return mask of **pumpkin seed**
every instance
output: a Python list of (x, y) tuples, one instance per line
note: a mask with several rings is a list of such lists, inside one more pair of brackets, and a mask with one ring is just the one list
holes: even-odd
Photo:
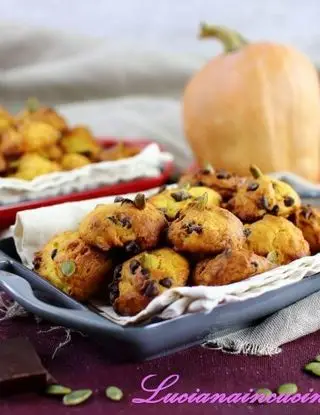
[(74, 391), (69, 394), (65, 395), (63, 399), (63, 404), (69, 406), (74, 406), (82, 403), (89, 399), (93, 392), (89, 389), (84, 389), (80, 390)]
[(268, 396), (272, 394), (272, 391), (270, 389), (266, 388), (261, 388), (259, 389), (258, 389), (254, 392), (257, 394), (261, 394), (267, 396)]
[(49, 395), (66, 395), (71, 393), (73, 391), (69, 388), (61, 385), (55, 384), (51, 385), (50, 385), (46, 388), (45, 393)]
[(31, 97), (27, 100), (27, 105), (26, 103), (27, 108), (30, 113), (35, 112), (39, 109), (40, 105), (40, 104), (37, 98)]
[(108, 398), (114, 401), (119, 401), (123, 398), (123, 394), (122, 390), (115, 386), (111, 386), (107, 388), (106, 387), (105, 393)]
[(293, 383), (289, 383), (281, 385), (280, 385), (277, 390), (278, 393), (281, 394), (293, 394), (297, 393), (298, 389), (297, 385)]
[(320, 355), (317, 355), (314, 360), (317, 362), (320, 362)]
[(267, 260), (268, 260), (273, 263), (277, 264), (279, 257), (278, 253), (276, 252), (278, 251), (272, 251), (270, 252), (269, 252), (267, 256)]
[(196, 207), (200, 210), (204, 210), (206, 207), (208, 203), (208, 194), (206, 191), (204, 194), (199, 197), (195, 199), (196, 205)]
[(73, 275), (76, 269), (76, 267), (74, 261), (71, 261), (70, 260), (62, 262), (60, 267), (62, 272), (65, 276), (69, 277)]
[(250, 171), (250, 172), (255, 179), (257, 179), (262, 176), (263, 176), (263, 175), (260, 169), (255, 165), (251, 165), (249, 169)]
[(135, 198), (134, 201), (134, 203), (135, 207), (141, 210), (145, 208), (146, 203), (146, 199), (144, 194), (140, 193), (138, 193)]
[(312, 363), (308, 363), (304, 368), (307, 372), (310, 372), (315, 375), (319, 377), (320, 377), (320, 362), (310, 362)]

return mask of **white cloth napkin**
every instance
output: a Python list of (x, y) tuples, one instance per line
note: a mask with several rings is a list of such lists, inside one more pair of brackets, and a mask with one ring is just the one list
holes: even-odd
[[(154, 299), (146, 308), (134, 317), (123, 317), (116, 314), (111, 307), (107, 307), (100, 303), (94, 303), (103, 316), (121, 325), (125, 325), (147, 320), (156, 316), (166, 319), (174, 318), (188, 313), (203, 312), (209, 312), (216, 307), (231, 302), (249, 299), (300, 280), (306, 276), (320, 271), (320, 254), (313, 257), (306, 257), (289, 264), (237, 283), (218, 287), (183, 287), (170, 289)], [(31, 267), (34, 254), (39, 249), (55, 234), (67, 230), (76, 230), (82, 218), (98, 204), (112, 202), (115, 197), (107, 197), (98, 199), (80, 202), (67, 203), (59, 205), (21, 212), (18, 213), (16, 222), (12, 229), (17, 250), (22, 260), (27, 266)], [(130, 194), (125, 197), (134, 197), (134, 194)], [(146, 193), (151, 195), (155, 190)]]
[(0, 178), (0, 196), (1, 204), (19, 203), (20, 201), (31, 200), (84, 190), (97, 187), (108, 184), (118, 183), (121, 181), (131, 181), (138, 178), (145, 177), (155, 177), (159, 176), (165, 163), (173, 161), (173, 157), (170, 153), (162, 152), (157, 144), (153, 143), (144, 148), (140, 153), (135, 156), (126, 159), (90, 164), (74, 170), (66, 172), (56, 172), (37, 177), (30, 181), (11, 178)]

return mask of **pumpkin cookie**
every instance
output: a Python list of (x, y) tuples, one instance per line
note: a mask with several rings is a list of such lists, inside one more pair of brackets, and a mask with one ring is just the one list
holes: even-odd
[(82, 220), (79, 230), (81, 237), (88, 243), (106, 251), (112, 248), (125, 248), (127, 252), (134, 254), (146, 249), (151, 249), (156, 246), (160, 238), (162, 232), (167, 226), (167, 222), (163, 214), (150, 203), (146, 202), (143, 194), (138, 194), (134, 201), (120, 197), (116, 197), (114, 204), (99, 205)]
[(302, 232), (305, 238), (309, 244), (311, 253), (315, 254), (320, 252), (320, 210), (309, 205), (305, 206), (301, 206), (301, 208), (297, 209), (290, 218), (293, 222)]
[(132, 258), (115, 268), (113, 283), (110, 286), (110, 300), (115, 310), (122, 315), (135, 315), (145, 308), (153, 298), (170, 288), (182, 286), (186, 285), (189, 273), (189, 265), (187, 260), (171, 249), (166, 248), (156, 250), (142, 253)]
[(293, 224), (288, 220), (282, 217), (278, 217), (270, 215), (265, 215), (262, 219), (250, 225), (245, 225), (245, 232), (247, 236), (246, 242), (246, 246), (257, 254), (268, 258), (272, 261), (280, 265), (289, 263), (294, 260), (301, 258), (310, 254), (309, 244), (304, 238), (303, 234), (300, 229)]
[(236, 192), (240, 184), (242, 184), (245, 180), (245, 178), (240, 177), (221, 169), (215, 170), (211, 165), (207, 165), (207, 166), (199, 170), (194, 173), (186, 174), (182, 176), (179, 182), (181, 184), (186, 184), (188, 183), (192, 186), (204, 186), (210, 188), (214, 190), (220, 194), (224, 202), (228, 201)]
[(267, 259), (252, 252), (245, 249), (235, 250), (228, 249), (212, 259), (206, 259), (199, 262), (196, 266), (193, 275), (193, 281), (194, 285), (217, 286), (229, 284), (246, 279), (254, 275), (262, 273), (275, 267), (275, 265)]
[(78, 153), (88, 157), (96, 157), (100, 150), (101, 150), (100, 146), (93, 136), (89, 129), (83, 126), (78, 126), (67, 131), (63, 136), (61, 140), (61, 146), (63, 150), (67, 153)]
[(227, 248), (240, 248), (245, 241), (243, 225), (238, 218), (228, 211), (219, 207), (209, 208), (206, 203), (205, 196), (202, 199), (194, 202), (181, 211), (177, 219), (170, 224), (168, 232), (168, 238), (176, 251), (183, 251), (191, 253), (210, 254), (220, 253)]
[(300, 198), (293, 188), (284, 182), (267, 176), (262, 174), (260, 170), (255, 166), (251, 166), (250, 170), (254, 179), (249, 179), (239, 187), (238, 191), (234, 196), (227, 204), (226, 208), (232, 212), (244, 222), (251, 223), (262, 218), (267, 213), (278, 216), (288, 217), (301, 203)]
[(23, 141), (25, 145), (25, 152), (36, 152), (39, 150), (55, 145), (59, 139), (61, 135), (60, 131), (57, 130), (50, 125), (42, 122), (36, 121), (27, 121), (18, 126), (18, 133), (20, 133), (23, 138)]
[(67, 153), (62, 157), (61, 161), (61, 165), (63, 170), (71, 170), (82, 167), (91, 163), (89, 159), (81, 154), (73, 153)]
[(107, 149), (103, 149), (97, 156), (97, 161), (111, 161), (129, 158), (134, 156), (140, 153), (140, 148), (133, 145), (126, 145), (126, 144), (122, 142), (118, 143), (118, 144)]
[(11, 177), (26, 180), (32, 180), (38, 176), (50, 173), (61, 171), (61, 167), (55, 162), (49, 160), (35, 153), (27, 153), (22, 156), (19, 160), (17, 164), (17, 168), (16, 173), (9, 176)]
[(213, 190), (206, 187), (192, 187), (186, 186), (184, 187), (168, 189), (160, 189), (159, 193), (149, 198), (149, 202), (164, 213), (168, 220), (174, 220), (181, 210), (198, 198), (203, 196), (206, 192), (207, 196), (207, 207), (219, 206), (221, 202), (221, 197), (218, 193)]
[(104, 253), (86, 244), (80, 237), (78, 232), (74, 232), (68, 231), (55, 236), (43, 247), (43, 249), (35, 254), (34, 263), (34, 270), (44, 278), (66, 293), (80, 301), (84, 301), (97, 292), (104, 281), (108, 278), (108, 274), (111, 269), (111, 260), (107, 258)]
[(10, 128), (2, 135), (0, 143), (0, 153), (8, 159), (13, 160), (20, 157), (26, 150), (26, 144), (21, 134), (12, 128)]
[(61, 132), (67, 129), (67, 125), (65, 119), (60, 115), (53, 109), (48, 107), (41, 107), (38, 101), (34, 99), (30, 99), (27, 104), (27, 108), (22, 112), (17, 115), (16, 119), (18, 123), (29, 121), (34, 121), (44, 123), (49, 125), (55, 129)]

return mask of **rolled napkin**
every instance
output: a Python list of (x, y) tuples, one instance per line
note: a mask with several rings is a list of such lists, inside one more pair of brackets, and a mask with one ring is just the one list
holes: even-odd
[[(209, 312), (223, 304), (249, 299), (298, 281), (305, 277), (320, 272), (320, 254), (312, 257), (305, 257), (286, 265), (236, 283), (217, 287), (209, 287), (203, 286), (172, 288), (152, 300), (148, 306), (136, 316), (130, 317), (118, 316), (111, 307), (95, 302), (94, 305), (100, 314), (114, 322), (121, 325), (132, 324), (148, 320), (153, 317), (168, 319), (178, 317), (184, 314), (200, 312)], [(107, 197), (81, 202), (68, 203), (18, 213), (16, 222), (12, 229), (17, 250), (24, 264), (31, 267), (34, 253), (40, 249), (54, 234), (68, 230), (75, 230), (84, 216), (98, 204), (112, 202), (115, 197)], [(147, 197), (159, 189), (155, 189), (145, 193)], [(136, 194), (129, 194), (124, 197), (133, 198)]]
[(113, 184), (123, 181), (129, 181), (141, 177), (156, 177), (160, 175), (163, 165), (168, 162), (173, 161), (173, 157), (170, 153), (162, 152), (157, 144), (153, 143), (144, 148), (140, 153), (135, 156), (129, 158), (113, 161), (109, 161), (89, 164), (80, 168), (65, 172), (56, 172), (40, 176), (30, 181), (12, 178), (0, 178), (0, 196), (1, 204), (8, 204), (15, 203), (25, 200), (29, 200), (53, 196), (97, 187), (108, 184)]

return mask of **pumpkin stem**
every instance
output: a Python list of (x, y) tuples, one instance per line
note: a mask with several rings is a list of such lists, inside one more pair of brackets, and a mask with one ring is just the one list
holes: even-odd
[(27, 101), (26, 105), (27, 109), (30, 113), (34, 112), (38, 110), (40, 106), (40, 104), (37, 98), (31, 97), (27, 100)]
[(251, 165), (250, 168), (250, 172), (255, 179), (257, 179), (261, 177), (262, 175), (263, 177), (263, 175), (260, 169), (255, 165)]
[(225, 53), (228, 53), (236, 51), (248, 43), (248, 42), (242, 35), (235, 31), (226, 28), (221, 26), (209, 25), (205, 23), (201, 23), (200, 28), (200, 38), (210, 38), (212, 37), (218, 39), (222, 42), (224, 47)]

